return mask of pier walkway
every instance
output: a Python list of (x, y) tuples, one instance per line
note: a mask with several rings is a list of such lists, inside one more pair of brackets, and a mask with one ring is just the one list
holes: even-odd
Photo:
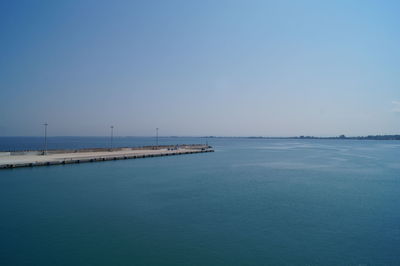
[(0, 169), (24, 167), (42, 166), (62, 164), (82, 163), (89, 162), (95, 162), (112, 160), (131, 159), (164, 156), (198, 153), (211, 152), (215, 151), (210, 146), (204, 145), (181, 145), (179, 146), (153, 146), (134, 148), (95, 149), (67, 150), (49, 150), (44, 156), (42, 151), (16, 152), (0, 152)]

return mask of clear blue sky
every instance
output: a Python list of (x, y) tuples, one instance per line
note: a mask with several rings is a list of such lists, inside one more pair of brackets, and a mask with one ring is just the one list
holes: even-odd
[(152, 135), (156, 127), (160, 127), (160, 135), (290, 136), (295, 135), (356, 135), (400, 133), (400, 1), (152, 1), (12, 1), (2, 0), (0, 6), (0, 135), (42, 135), (42, 122), (49, 122), (49, 135), (107, 135), (112, 123), (118, 136)]

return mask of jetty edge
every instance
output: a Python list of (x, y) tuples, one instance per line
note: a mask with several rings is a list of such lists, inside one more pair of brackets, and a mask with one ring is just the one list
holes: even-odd
[(26, 151), (0, 152), (0, 169), (5, 169), (25, 167), (43, 166), (69, 164), (107, 161), (112, 160), (133, 159), (153, 157), (179, 155), (198, 153), (214, 152), (214, 149), (210, 145), (194, 144), (187, 144), (183, 145), (169, 145), (134, 147), (113, 148), (109, 149), (105, 148), (95, 148), (60, 150), (49, 150), (45, 152), (41, 151)]

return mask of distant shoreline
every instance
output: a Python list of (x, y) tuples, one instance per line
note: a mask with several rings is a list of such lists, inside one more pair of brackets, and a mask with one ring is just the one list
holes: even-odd
[(277, 137), (255, 136), (250, 136), (238, 137), (232, 136), (228, 137), (214, 136), (205, 136), (201, 138), (234, 138), (255, 139), (330, 139), (337, 140), (335, 139), (344, 140), (400, 140), (400, 135), (376, 135), (360, 136), (356, 136), (348, 137), (344, 135), (339, 135), (341, 136), (333, 137), (328, 137), (306, 136), (301, 136), (281, 137)]
[(254, 139), (326, 139), (353, 140), (400, 140), (400, 135), (377, 135), (361, 136), (349, 137), (342, 135), (341, 136), (335, 137), (326, 137), (306, 136), (286, 137), (249, 137), (247, 138)]
[[(400, 135), (379, 135), (357, 136), (349, 136), (342, 135), (338, 136), (323, 137), (313, 136), (298, 136), (282, 137), (276, 136), (278, 137), (260, 136), (159, 136), (159, 138), (202, 138), (206, 139), (219, 138), (227, 138), (250, 139), (331, 139), (336, 140), (334, 139), (345, 140), (400, 140)], [(110, 138), (107, 136), (48, 136), (48, 138), (77, 138), (75, 137), (82, 138)], [(0, 136), (0, 138), (43, 138), (43, 136)], [(114, 136), (114, 138), (153, 138), (153, 136)]]

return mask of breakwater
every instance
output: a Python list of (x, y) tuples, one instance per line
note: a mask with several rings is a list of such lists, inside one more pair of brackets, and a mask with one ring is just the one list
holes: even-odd
[(187, 154), (211, 152), (214, 151), (211, 146), (196, 144), (190, 145), (179, 145), (149, 146), (130, 148), (115, 148), (111, 149), (103, 148), (64, 150), (49, 150), (45, 152), (41, 151), (28, 151), (8, 152), (0, 153), (0, 169), (26, 167), (55, 165), (94, 162), (128, 159), (134, 159), (152, 157), (179, 155)]

